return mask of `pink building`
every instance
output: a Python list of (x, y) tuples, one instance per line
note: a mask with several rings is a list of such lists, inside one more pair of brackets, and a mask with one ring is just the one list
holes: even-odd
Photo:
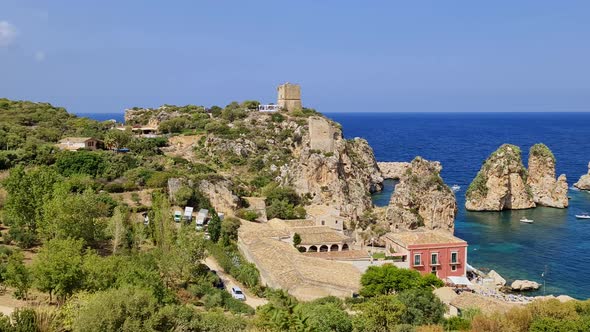
[(467, 256), (467, 242), (448, 233), (443, 231), (411, 231), (395, 233), (389, 233), (384, 236), (386, 247), (386, 251), (389, 255), (401, 257), (403, 261), (408, 263), (409, 268), (416, 270), (423, 274), (431, 273), (443, 280), (450, 276), (463, 277), (466, 275)]

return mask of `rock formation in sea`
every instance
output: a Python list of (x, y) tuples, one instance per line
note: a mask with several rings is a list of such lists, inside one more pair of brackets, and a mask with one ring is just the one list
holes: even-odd
[(579, 180), (573, 185), (577, 188), (583, 190), (590, 190), (590, 162), (588, 165), (588, 169), (589, 169), (587, 174), (581, 176)]
[(514, 280), (510, 286), (510, 287), (512, 291), (523, 291), (536, 290), (540, 288), (540, 284), (534, 281), (524, 280)]
[(429, 229), (441, 229), (452, 233), (454, 229), (454, 219), (457, 212), (457, 206), (455, 196), (451, 189), (446, 185), (440, 176), (441, 166), (439, 162), (432, 162), (417, 156), (401, 176), (385, 213), (385, 220), (389, 223), (391, 230), (410, 230), (422, 227)]
[(338, 125), (326, 118), (315, 116), (308, 119), (308, 131), (302, 131), (301, 143), (293, 151), (294, 158), (281, 169), (280, 183), (290, 184), (300, 194), (310, 196), (312, 204), (322, 204), (329, 205), (339, 210), (341, 215), (355, 220), (372, 207), (370, 192), (381, 191), (383, 181), (372, 150), (366, 140), (358, 138), (347, 140), (342, 137), (342, 132)]
[(409, 162), (377, 162), (378, 167), (381, 172), (383, 179), (390, 179), (399, 180), (405, 172), (411, 165)]
[(556, 180), (555, 162), (555, 157), (549, 148), (545, 145), (540, 143), (532, 146), (529, 151), (528, 172), (527, 184), (529, 185), (533, 194), (533, 200), (538, 205), (559, 208), (564, 208), (568, 206), (567, 190), (568, 190), (567, 180), (565, 174), (560, 175)]
[(522, 163), (520, 147), (508, 144), (504, 144), (491, 154), (483, 164), (477, 175), (470, 185), (466, 193), (466, 201), (465, 206), (467, 210), (476, 211), (499, 211), (509, 209), (524, 209), (531, 208), (536, 206), (533, 198), (533, 194), (527, 182), (527, 171)]

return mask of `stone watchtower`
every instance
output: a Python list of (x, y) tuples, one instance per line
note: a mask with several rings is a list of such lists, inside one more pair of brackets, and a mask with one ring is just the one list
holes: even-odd
[(285, 83), (281, 85), (277, 88), (278, 92), (278, 106), (289, 111), (293, 111), (293, 110), (302, 108), (301, 97), (301, 90), (298, 84)]

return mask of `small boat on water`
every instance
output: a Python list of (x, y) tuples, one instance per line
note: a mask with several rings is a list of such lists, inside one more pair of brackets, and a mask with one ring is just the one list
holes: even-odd
[(459, 185), (455, 184), (451, 186), (452, 191), (455, 192), (459, 191), (462, 188)]
[(527, 219), (526, 217), (524, 217), (520, 219), (520, 222), (527, 223), (532, 223), (535, 221), (531, 219)]
[(590, 219), (590, 214), (586, 213), (581, 213), (583, 214), (576, 215), (574, 216), (578, 219)]

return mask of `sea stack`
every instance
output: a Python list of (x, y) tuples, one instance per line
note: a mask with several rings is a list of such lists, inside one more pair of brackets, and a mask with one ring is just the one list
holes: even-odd
[(567, 180), (565, 174), (560, 175), (556, 181), (555, 176), (556, 176), (555, 165), (556, 161), (552, 152), (546, 145), (539, 143), (531, 147), (529, 152), (528, 171), (528, 176), (527, 183), (530, 187), (533, 194), (534, 202), (539, 205), (557, 208), (564, 208), (568, 206), (567, 190), (568, 190)]
[(579, 181), (574, 184), (575, 187), (582, 190), (590, 190), (590, 162), (588, 165), (588, 173), (580, 177)]
[(386, 211), (386, 220), (390, 223), (392, 230), (410, 230), (422, 227), (433, 230), (438, 229), (454, 233), (454, 219), (457, 212), (457, 206), (455, 196), (451, 189), (446, 185), (440, 176), (441, 166), (439, 162), (432, 162), (417, 156), (401, 176), (399, 184), (397, 184)]
[(479, 172), (470, 185), (466, 193), (466, 209), (472, 211), (499, 211), (509, 209), (525, 209), (535, 207), (532, 191), (527, 183), (527, 171), (522, 162), (520, 148), (514, 145), (508, 144), (504, 144), (491, 154), (483, 164)]

